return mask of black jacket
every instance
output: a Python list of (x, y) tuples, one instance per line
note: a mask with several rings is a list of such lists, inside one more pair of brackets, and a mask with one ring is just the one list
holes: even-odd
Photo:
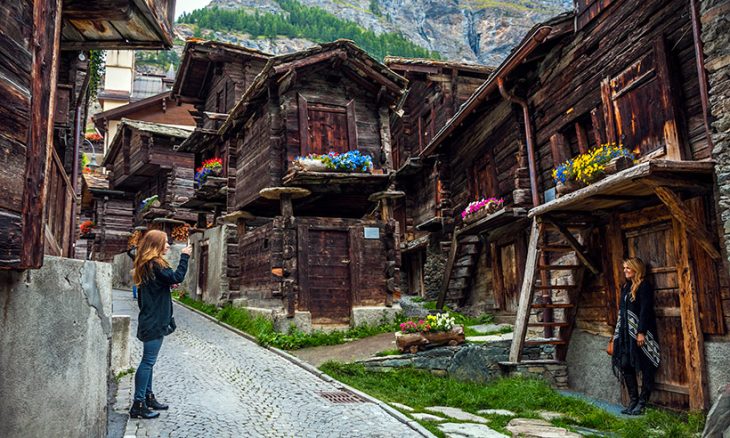
[(137, 338), (144, 342), (168, 335), (175, 329), (172, 318), (173, 312), (170, 285), (182, 282), (187, 271), (189, 256), (182, 253), (178, 268), (174, 271), (170, 268), (155, 267), (153, 271), (153, 277), (140, 286), (138, 294), (138, 302), (140, 310), (137, 334)]

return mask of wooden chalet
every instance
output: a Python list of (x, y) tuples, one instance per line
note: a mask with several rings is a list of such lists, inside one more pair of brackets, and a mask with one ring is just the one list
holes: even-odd
[[(220, 141), (230, 141), (237, 146), (237, 170), (234, 212), (227, 216), (237, 221), (241, 267), (240, 295), (244, 306), (279, 310), (289, 318), (298, 317), (315, 324), (360, 324), (368, 311), (381, 315), (391, 304), (396, 289), (397, 253), (395, 227), (391, 214), (390, 197), (399, 195), (387, 190), (392, 169), (389, 118), (404, 93), (407, 81), (348, 41), (339, 40), (295, 53), (272, 57), (244, 94), (220, 130)], [(297, 156), (343, 152), (358, 150), (373, 157), (373, 173), (304, 172), (291, 164)]]
[(395, 202), (394, 215), (398, 223), (404, 285), (409, 293), (425, 296), (430, 289), (435, 294), (441, 281), (441, 271), (437, 270), (437, 275), (428, 275), (432, 265), (443, 258), (440, 242), (443, 238), (444, 224), (450, 230), (452, 211), (448, 193), (443, 182), (448, 179), (443, 160), (435, 156), (420, 156), (422, 152), (437, 133), (490, 75), (495, 68), (483, 65), (409, 58), (386, 57), (385, 64), (409, 80), (408, 92), (400, 109), (402, 113), (391, 115), (392, 159), (394, 167), (397, 171), (398, 187), (407, 195)]
[(193, 208), (202, 214), (200, 226), (207, 224), (207, 213), (213, 213), (214, 219), (234, 209), (228, 199), (232, 200), (235, 188), (236, 148), (231, 146), (230, 141), (218, 141), (218, 130), (228, 116), (229, 112), (240, 99), (262, 69), (271, 55), (237, 45), (212, 41), (187, 41), (178, 76), (172, 91), (178, 101), (193, 107), (192, 114), (196, 124), (196, 129), (187, 140), (180, 145), (179, 152), (195, 153), (195, 167), (198, 168), (206, 160), (219, 157), (223, 163), (222, 175), (208, 177), (205, 183), (195, 188), (195, 195), (186, 203), (186, 207)]
[[(135, 210), (134, 225), (163, 229), (169, 232), (174, 226), (195, 222), (197, 216), (191, 211), (180, 206), (193, 195), (193, 172), (194, 156), (189, 153), (178, 152), (176, 148), (190, 135), (191, 130), (159, 124), (123, 119), (106, 155), (103, 164), (109, 172), (109, 189), (134, 193), (133, 199)], [(141, 202), (156, 195), (158, 200), (144, 209)]]
[(76, 231), (75, 218), (79, 143), (81, 139), (89, 80), (87, 49), (99, 50), (115, 48), (141, 48), (160, 49), (172, 47), (171, 23), (174, 12), (174, 1), (161, 0), (114, 2), (103, 0), (94, 2), (34, 0), (30, 2), (6, 3), (1, 10), (6, 19), (2, 27), (3, 35), (0, 68), (0, 86), (4, 98), (0, 104), (0, 150), (3, 162), (0, 178), (0, 185), (8, 192), (0, 202), (0, 269), (40, 268), (44, 254), (72, 257)]
[[(616, 323), (623, 257), (639, 256), (649, 265), (648, 279), (654, 286), (662, 358), (652, 403), (676, 409), (706, 409), (710, 388), (723, 384), (718, 348), (728, 341), (727, 328), (730, 321), (730, 293), (727, 260), (721, 258), (713, 181), (705, 75), (703, 67), (701, 33), (694, 2), (659, 0), (643, 2), (641, 8), (628, 1), (577, 0), (574, 14), (558, 17), (534, 28), (423, 151), (422, 155), (445, 154), (450, 174), (475, 179), (471, 187), (452, 179), (448, 188), (457, 206), (480, 195), (483, 186), (487, 195), (505, 196), (507, 208), (472, 225), (457, 225), (445, 275), (443, 298), (447, 297), (461, 261), (452, 249), (459, 246), (459, 237), (479, 229), (484, 258), (491, 258), (492, 266), (515, 266), (510, 282), (513, 291), (518, 284), (515, 334), (510, 359), (520, 363), (523, 345), (555, 345), (557, 359), (567, 361), (571, 387), (600, 398), (616, 398), (605, 382), (612, 381), (609, 359), (602, 353)], [(615, 142), (637, 153), (638, 164), (557, 199), (550, 170), (565, 160), (598, 145)], [(487, 170), (468, 173), (470, 143), (484, 145), (477, 155), (487, 163)], [(466, 282), (474, 293), (491, 273), (479, 269)], [(506, 272), (492, 269), (493, 292), (505, 291)], [(520, 240), (513, 250), (494, 252), (505, 238)], [(519, 202), (515, 192), (529, 188), (530, 197)], [(528, 210), (526, 220), (516, 213), (518, 204)]]
[(81, 235), (76, 244), (76, 258), (111, 262), (115, 255), (125, 252), (128, 248), (128, 242), (134, 223), (133, 198), (132, 194), (122, 191), (109, 189), (109, 182), (105, 175), (95, 172), (90, 172), (82, 174), (82, 185), (79, 223), (90, 220), (94, 225), (94, 229), (88, 235)]

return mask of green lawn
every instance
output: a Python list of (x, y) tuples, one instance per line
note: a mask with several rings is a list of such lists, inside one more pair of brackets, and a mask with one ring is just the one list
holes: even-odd
[(172, 296), (178, 301), (212, 316), (221, 321), (255, 337), (260, 344), (288, 350), (293, 350), (316, 346), (341, 344), (351, 340), (363, 338), (383, 333), (394, 332), (398, 330), (399, 319), (395, 322), (382, 321), (377, 325), (364, 325), (352, 328), (345, 331), (331, 331), (327, 332), (314, 330), (310, 333), (305, 333), (293, 326), (285, 333), (274, 332), (273, 322), (262, 316), (254, 316), (244, 308), (238, 308), (227, 305), (221, 308), (192, 299), (176, 291)]
[[(691, 437), (702, 430), (705, 418), (700, 414), (686, 415), (651, 409), (644, 416), (630, 419), (618, 418), (582, 400), (562, 395), (540, 380), (521, 378), (503, 378), (487, 384), (479, 384), (459, 381), (451, 378), (437, 377), (425, 371), (407, 368), (389, 372), (368, 372), (362, 365), (328, 362), (319, 367), (332, 377), (384, 401), (402, 403), (422, 413), (427, 406), (447, 406), (456, 407), (476, 414), (479, 409), (505, 409), (515, 412), (519, 417), (538, 418), (537, 411), (543, 410), (564, 413), (565, 417), (552, 422), (557, 425), (569, 428), (574, 425), (615, 433), (620, 436), (634, 438), (665, 437)], [(509, 434), (504, 428), (511, 418), (507, 416), (485, 415), (490, 420), (489, 426), (500, 432)], [(443, 436), (432, 421), (420, 423), (438, 436)]]

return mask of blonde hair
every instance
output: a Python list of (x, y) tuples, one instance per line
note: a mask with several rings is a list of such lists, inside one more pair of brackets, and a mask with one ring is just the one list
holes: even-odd
[(137, 254), (134, 261), (134, 274), (133, 279), (135, 284), (139, 286), (152, 278), (155, 265), (165, 268), (169, 267), (169, 263), (162, 257), (167, 243), (167, 234), (159, 230), (150, 230), (141, 238), (137, 250)]
[(635, 257), (631, 257), (623, 260), (623, 264), (627, 267), (631, 269), (635, 272), (635, 276), (632, 280), (631, 289), (631, 300), (633, 303), (636, 299), (636, 295), (640, 284), (644, 281), (646, 273), (646, 266), (642, 259)]

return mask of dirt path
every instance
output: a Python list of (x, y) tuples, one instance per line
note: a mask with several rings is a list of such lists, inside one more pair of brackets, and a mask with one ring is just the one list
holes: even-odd
[(372, 357), (377, 353), (381, 351), (395, 349), (395, 337), (393, 333), (382, 334), (352, 341), (345, 344), (329, 346), (312, 347), (288, 352), (316, 367), (329, 360), (333, 360), (347, 363)]

